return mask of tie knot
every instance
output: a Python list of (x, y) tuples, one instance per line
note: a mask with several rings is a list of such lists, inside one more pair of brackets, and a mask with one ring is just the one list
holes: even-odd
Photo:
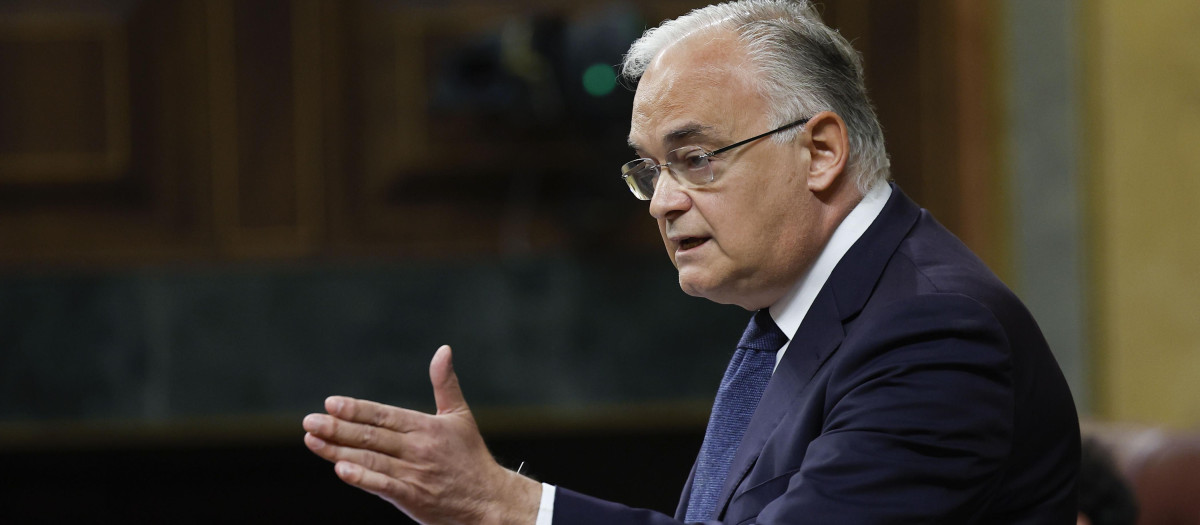
[(771, 318), (768, 309), (763, 309), (758, 311), (751, 320), (737, 346), (744, 349), (760, 351), (775, 352), (782, 348), (788, 339)]

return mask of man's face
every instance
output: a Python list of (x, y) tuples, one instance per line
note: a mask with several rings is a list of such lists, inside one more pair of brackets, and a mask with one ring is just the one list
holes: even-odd
[[(808, 186), (807, 169), (810, 160), (805, 135), (783, 144), (766, 137), (713, 158), (714, 182), (694, 188), (680, 185), (664, 168), (650, 203), (650, 214), (656, 218), (667, 252), (679, 272), (679, 284), (686, 293), (754, 310), (772, 305), (806, 272), (833, 229), (824, 227), (823, 207)], [(642, 78), (635, 94), (630, 139), (638, 155), (662, 163), (668, 151), (693, 144), (710, 151), (773, 129), (769, 107), (755, 89), (755, 72), (749, 67), (742, 47), (730, 32), (711, 30), (693, 35), (665, 50), (654, 60)]]

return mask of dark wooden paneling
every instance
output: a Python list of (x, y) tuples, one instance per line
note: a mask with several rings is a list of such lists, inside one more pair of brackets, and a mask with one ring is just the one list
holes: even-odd
[(235, 77), (237, 118), (235, 132), (238, 136), (237, 212), (239, 225), (249, 228), (262, 228), (295, 226), (298, 218), (295, 164), (296, 146), (292, 131), (296, 123), (295, 70), (297, 65), (293, 59), (293, 42), (296, 29), (291, 22), (295, 13), (289, 0), (269, 0), (233, 3), (234, 48), (236, 55)]
[(892, 163), (892, 175), (905, 192), (928, 209), (994, 267), (1004, 265), (1003, 224), (1000, 205), (1000, 172), (996, 152), (1001, 146), (1001, 131), (996, 118), (1001, 104), (996, 94), (997, 60), (994, 49), (996, 8), (993, 3), (968, 0), (842, 0), (826, 4), (826, 20), (841, 31), (863, 55), (868, 89), (882, 123)]
[(37, 17), (7, 17), (0, 22), (0, 182), (30, 184), (96, 182), (120, 178), (124, 173), (129, 153), (128, 122), (128, 86), (124, 53), (125, 39), (119, 28), (102, 19), (66, 17), (60, 19)]
[(21, 162), (21, 158), (40, 160), (42, 165), (54, 162), (55, 156), (103, 158), (108, 139), (106, 131), (103, 46), (100, 42), (81, 40), (77, 41), (20, 41), (0, 42), (0, 111), (8, 125), (0, 128), (0, 164), (6, 179), (36, 182), (52, 178), (59, 173), (49, 170), (38, 175), (35, 162)]
[(212, 121), (215, 195), (214, 203), (221, 257), (237, 258), (302, 256), (315, 252), (325, 202), (319, 191), (325, 177), (320, 163), (322, 143), (320, 125), (325, 113), (321, 100), (322, 72), (322, 36), (325, 24), (321, 18), (321, 4), (313, 0), (276, 0), (261, 2), (234, 2), (226, 0), (208, 3), (213, 117)]
[(8, 42), (7, 67), (20, 74), (1, 83), (13, 91), (0, 118), (10, 163), (0, 162), (0, 260), (64, 262), (107, 260), (143, 260), (191, 253), (203, 227), (199, 220), (205, 176), (204, 140), (195, 131), (205, 108), (192, 86), (203, 83), (203, 55), (195, 56), (196, 20), (185, 3), (121, 2), (86, 4), (24, 3), (6, 6), (0, 40)]
[[(677, 15), (702, 2), (625, 4), (457, 1), (436, 5), (386, 2), (304, 0), (157, 2), (131, 1), (89, 4), (22, 2), (0, 25), (0, 262), (140, 261), (174, 259), (299, 258), (313, 256), (480, 256), (658, 250), (659, 240), (643, 204), (629, 198), (614, 168), (630, 156), (623, 143), (631, 94), (622, 90), (594, 99), (579, 99), (578, 68), (589, 61), (618, 64), (625, 41), (664, 17)], [(822, 6), (827, 19), (857, 45), (865, 57), (869, 87), (885, 129), (896, 180), (977, 250), (996, 252), (995, 137), (990, 8), (959, 0), (842, 0)], [(487, 96), (510, 96), (498, 104)]]
[(946, 58), (955, 67), (952, 77), (955, 105), (956, 152), (957, 160), (952, 176), (958, 181), (958, 194), (950, 197), (960, 203), (956, 233), (1002, 277), (1009, 276), (1010, 227), (1005, 211), (1008, 207), (1004, 174), (1011, 166), (1006, 165), (1002, 152), (1007, 150), (1007, 139), (1002, 120), (1004, 111), (999, 26), (995, 21), (1000, 18), (1001, 8), (994, 3), (957, 0), (947, 6), (952, 22), (953, 32), (944, 44), (954, 53)]

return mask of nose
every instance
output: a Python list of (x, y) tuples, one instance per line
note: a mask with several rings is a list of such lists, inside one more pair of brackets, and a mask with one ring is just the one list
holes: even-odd
[(680, 214), (689, 209), (692, 203), (689, 195), (684, 190), (672, 174), (664, 172), (656, 181), (655, 189), (650, 201), (649, 212), (656, 219), (661, 220), (670, 216)]

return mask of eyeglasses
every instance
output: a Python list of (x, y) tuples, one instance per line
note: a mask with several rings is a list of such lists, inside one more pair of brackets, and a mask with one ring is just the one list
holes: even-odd
[(641, 200), (651, 200), (663, 167), (667, 168), (677, 181), (696, 187), (710, 183), (715, 179), (710, 161), (712, 157), (767, 136), (807, 123), (810, 118), (805, 118), (784, 125), (772, 130), (710, 152), (698, 146), (686, 146), (673, 150), (666, 155), (666, 162), (656, 165), (653, 159), (639, 158), (624, 164), (621, 169), (622, 177), (635, 197)]

